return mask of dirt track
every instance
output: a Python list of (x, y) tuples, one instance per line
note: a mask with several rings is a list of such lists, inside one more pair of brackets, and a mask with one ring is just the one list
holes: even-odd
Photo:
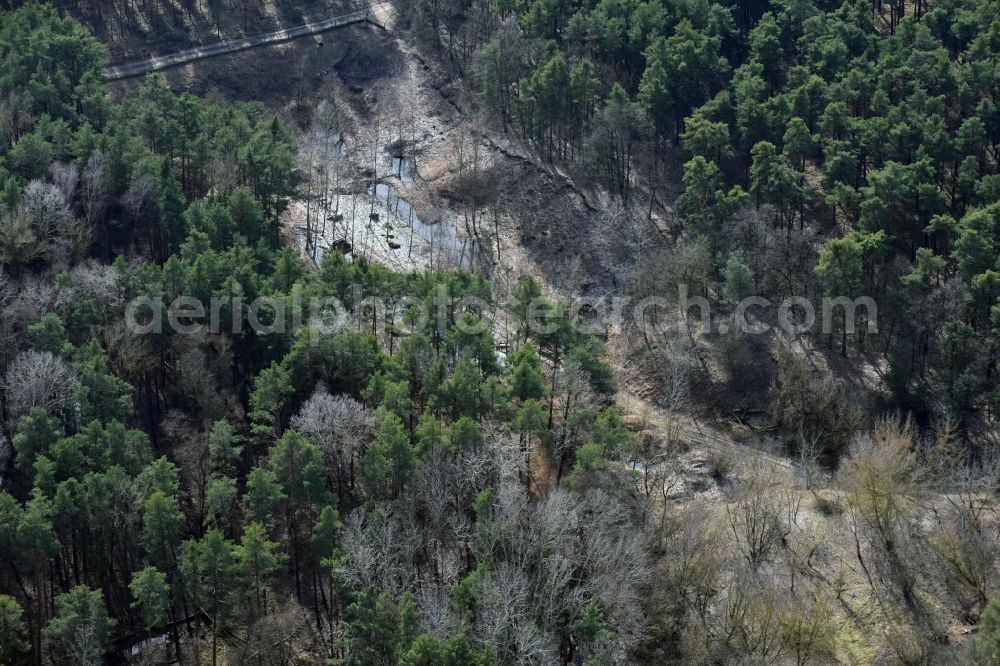
[(171, 54), (124, 63), (106, 68), (103, 73), (106, 80), (119, 80), (157, 71), (207, 58), (236, 52), (252, 48), (280, 43), (305, 36), (317, 34), (356, 23), (369, 22), (383, 27), (377, 20), (376, 13), (372, 6), (368, 5), (362, 9), (332, 17), (327, 19), (241, 39), (226, 40), (215, 44), (181, 50)]

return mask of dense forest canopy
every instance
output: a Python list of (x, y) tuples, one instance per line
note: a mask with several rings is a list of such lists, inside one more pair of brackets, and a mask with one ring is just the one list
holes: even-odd
[[(665, 436), (621, 412), (606, 343), (529, 276), (501, 303), (487, 275), (458, 271), (396, 272), (363, 257), (329, 252), (318, 266), (299, 255), (283, 223), (304, 182), (295, 128), (263, 103), (228, 103), (175, 92), (156, 74), (111, 101), (102, 78), (107, 49), (82, 25), (46, 5), (28, 3), (0, 17), (0, 662), (89, 664), (131, 662), (388, 665), (712, 663), (987, 663), (999, 654), (996, 431), (1000, 316), (1000, 2), (964, 0), (864, 2), (639, 0), (411, 0), (397, 4), (414, 41), (475, 92), (485, 123), (529, 146), (539, 164), (604, 198), (614, 293), (640, 299), (685, 286), (728, 317), (746, 297), (876, 296), (878, 308), (807, 338), (845, 363), (819, 378), (803, 361), (739, 332), (671, 337), (652, 324), (631, 332), (657, 368)], [(719, 451), (692, 463), (715, 506), (680, 502), (683, 445), (671, 422), (707, 394), (720, 414), (738, 397), (766, 416), (794, 463), (748, 448), (739, 466)], [(159, 15), (160, 3), (110, 2), (90, 9), (115, 18), (120, 36)], [(217, 319), (258, 325), (185, 328), (191, 316), (169, 308), (180, 297), (218, 304)], [(860, 404), (842, 377), (876, 375), (873, 405)], [(944, 653), (956, 617), (979, 630), (975, 638)], [(188, 9), (206, 14), (220, 31), (225, 2)], [(332, 322), (317, 304), (336, 300), (351, 316)], [(634, 247), (625, 244), (639, 222), (655, 229)], [(493, 334), (502, 324), (514, 330), (502, 346)]]
[[(962, 430), (991, 423), (997, 410), (997, 265), (1000, 132), (997, 65), (1000, 6), (995, 2), (818, 2), (799, 0), (729, 4), (714, 2), (569, 2), (473, 3), (453, 16), (454, 4), (411, 2), (415, 33), (473, 69), (485, 106), (535, 145), (544, 159), (564, 162), (620, 198), (648, 198), (651, 211), (667, 171), (676, 164), (683, 187), (668, 227), (690, 247), (708, 246), (706, 280), (729, 284), (732, 274), (750, 278), (752, 293), (769, 297), (878, 294), (878, 321), (857, 320), (855, 331), (840, 326), (828, 338), (843, 354), (878, 355), (886, 368), (892, 404), (926, 418), (942, 412)], [(773, 241), (745, 224), (747, 206), (764, 212), (789, 238)], [(770, 243), (781, 243), (786, 265), (778, 268), (759, 261)]]
[[(170, 91), (154, 76), (115, 106), (108, 103), (100, 77), (104, 49), (83, 29), (46, 6), (30, 5), (3, 15), (4, 109), (2, 264), (4, 429), (9, 433), (0, 498), (2, 660), (96, 664), (150, 635), (167, 634), (181, 659), (216, 658), (219, 639), (241, 644), (229, 661), (282, 653), (308, 630), (315, 655), (358, 663), (495, 663), (525, 650), (595, 651), (568, 641), (581, 630), (594, 640), (608, 632), (603, 614), (623, 614), (623, 629), (638, 630), (627, 609), (597, 604), (598, 595), (643, 582), (620, 579), (594, 542), (566, 529), (565, 517), (608, 522), (606, 538), (629, 540), (630, 510), (595, 499), (592, 510), (552, 498), (561, 561), (578, 563), (550, 581), (553, 606), (514, 633), (496, 614), (509, 600), (499, 590), (510, 575), (547, 577), (534, 536), (512, 519), (542, 510), (524, 502), (532, 438), (558, 445), (569, 485), (581, 483), (631, 439), (614, 410), (601, 411), (614, 389), (599, 341), (561, 324), (543, 336), (522, 325), (521, 346), (503, 363), (496, 354), (486, 311), (447, 306), (445, 319), (397, 329), (367, 303), (372, 297), (392, 303), (429, 301), (442, 286), (455, 305), (468, 297), (490, 305), (490, 287), (481, 278), (459, 273), (395, 274), (375, 264), (332, 256), (312, 272), (281, 242), (278, 220), (297, 184), (292, 133), (258, 104), (220, 105)], [(157, 314), (125, 312), (129, 301), (168, 303), (177, 296), (230, 299), (237, 289), (246, 304), (263, 295), (275, 302), (335, 296), (358, 314), (352, 324), (330, 334), (299, 329), (271, 337), (248, 330), (191, 336), (163, 332), (141, 336), (122, 322)], [(437, 594), (459, 623), (444, 639), (427, 632), (411, 593)], [(457, 627), (489, 622), (495, 634), (488, 643), (466, 637)], [(545, 381), (540, 352), (570, 378)], [(582, 444), (595, 448), (584, 467), (575, 465), (573, 451)], [(210, 643), (183, 649), (190, 635), (207, 629)], [(554, 413), (571, 426), (554, 430)]]

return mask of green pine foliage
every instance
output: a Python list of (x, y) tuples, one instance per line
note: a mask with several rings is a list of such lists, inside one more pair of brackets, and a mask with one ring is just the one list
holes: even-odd
[[(100, 78), (105, 50), (86, 30), (47, 7), (33, 4), (0, 15), (0, 94), (6, 101), (0, 156), (0, 260), (3, 279), (47, 281), (53, 289), (74, 289), (79, 269), (105, 288), (31, 314), (10, 335), (10, 355), (41, 365), (57, 383), (14, 400), (19, 387), (3, 383), (12, 454), (0, 496), (0, 662), (101, 663), (145, 636), (168, 635), (169, 651), (184, 661), (208, 650), (217, 661), (294, 606), (313, 616), (318, 658), (353, 664), (501, 664), (475, 631), (438, 637), (427, 623), (410, 557), (380, 553), (372, 560), (393, 579), (360, 573), (359, 529), (431, 534), (463, 557), (454, 560), (460, 576), (502, 565), (500, 555), (476, 536), (490, 521), (489, 501), (512, 472), (496, 467), (501, 456), (522, 460), (517, 441), (548, 456), (564, 407), (559, 368), (571, 363), (602, 404), (615, 392), (601, 342), (572, 331), (561, 306), (547, 300), (543, 319), (555, 327), (526, 322), (515, 350), (504, 360), (493, 337), (492, 309), (460, 308), (459, 303), (494, 303), (486, 278), (459, 272), (402, 275), (370, 262), (329, 255), (318, 269), (309, 269), (279, 238), (279, 220), (298, 184), (292, 131), (258, 103), (222, 104), (171, 91), (156, 75), (111, 105)], [(564, 78), (570, 90), (550, 111), (549, 124), (571, 111), (573, 120), (562, 129), (539, 128), (555, 150), (580, 137), (597, 104), (599, 80), (589, 61), (566, 68), (554, 50), (550, 74), (537, 76), (536, 93), (544, 105)], [(448, 288), (445, 316), (407, 327), (387, 326), (370, 300), (406, 296), (432, 306), (440, 287)], [(219, 300), (218, 327), (190, 335), (165, 325), (168, 304), (180, 295)], [(311, 326), (308, 309), (300, 327), (275, 319), (285, 306), (336, 297), (356, 316), (333, 334)], [(248, 319), (250, 301), (267, 296), (272, 304), (260, 319), (288, 325), (281, 334), (261, 335), (228, 322)], [(433, 495), (433, 470), (468, 468), (469, 480), (440, 496)], [(608, 439), (628, 433), (597, 429), (592, 418), (573, 441), (600, 440), (609, 457), (621, 448)], [(345, 406), (329, 429), (303, 419), (333, 412), (307, 409), (323, 398)], [(53, 184), (57, 170), (72, 168), (79, 177), (77, 190), (64, 196)], [(493, 53), (484, 81), (508, 80), (501, 54)], [(570, 627), (561, 621), (544, 629), (569, 641)], [(573, 467), (576, 447), (560, 448), (562, 463)], [(423, 546), (417, 566), (429, 572), (431, 548)], [(482, 590), (468, 589), (471, 605), (489, 603)], [(139, 335), (120, 326), (127, 319), (150, 329)], [(439, 522), (443, 508), (455, 523), (447, 528)], [(39, 218), (42, 203), (54, 219)]]

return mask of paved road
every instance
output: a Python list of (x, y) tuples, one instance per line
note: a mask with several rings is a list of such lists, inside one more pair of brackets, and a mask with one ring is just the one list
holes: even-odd
[(210, 57), (243, 50), (259, 46), (278, 43), (304, 36), (319, 33), (340, 27), (370, 20), (371, 7), (365, 8), (323, 20), (286, 29), (240, 39), (227, 40), (209, 45), (187, 49), (163, 56), (152, 57), (108, 67), (103, 73), (106, 80), (116, 80), (129, 78)]

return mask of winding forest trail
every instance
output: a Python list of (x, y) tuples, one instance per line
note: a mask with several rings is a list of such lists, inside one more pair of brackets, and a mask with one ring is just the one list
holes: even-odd
[(105, 68), (103, 72), (104, 78), (110, 81), (130, 78), (207, 58), (258, 47), (276, 44), (350, 25), (367, 22), (385, 29), (385, 10), (382, 1), (366, 4), (363, 8), (326, 19), (244, 38), (227, 40), (213, 44), (185, 49), (171, 54), (150, 57)]

